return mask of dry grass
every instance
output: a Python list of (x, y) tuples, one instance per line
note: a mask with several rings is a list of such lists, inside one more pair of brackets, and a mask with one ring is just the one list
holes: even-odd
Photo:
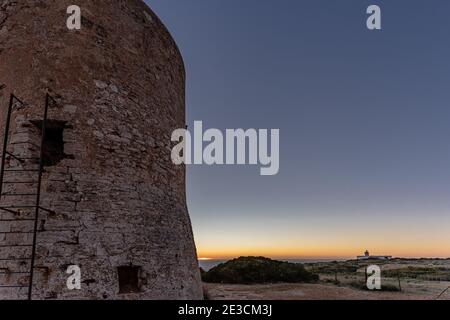
[[(279, 300), (434, 300), (438, 298), (442, 300), (450, 300), (450, 290), (445, 291), (450, 285), (450, 259), (445, 260), (433, 259), (396, 259), (388, 261), (352, 261), (310, 264), (306, 265), (307, 269), (320, 275), (320, 283), (314, 284), (289, 284), (243, 285), (205, 284), (211, 300), (225, 299), (252, 300), (268, 299)], [(381, 291), (371, 291), (363, 289), (365, 279), (364, 272), (365, 267), (370, 264), (378, 264), (382, 270), (382, 285), (390, 289), (399, 288), (399, 277), (402, 291), (395, 292)], [(336, 275), (338, 280), (336, 284)]]

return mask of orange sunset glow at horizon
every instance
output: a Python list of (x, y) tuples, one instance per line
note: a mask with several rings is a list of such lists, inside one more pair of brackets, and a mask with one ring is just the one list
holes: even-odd
[[(298, 235), (281, 237), (262, 233), (236, 235), (232, 238), (213, 236), (209, 237), (201, 236), (197, 241), (198, 258), (202, 260), (213, 259), (228, 259), (243, 256), (262, 256), (277, 259), (352, 259), (368, 250), (372, 255), (387, 255), (400, 258), (450, 258), (450, 235), (434, 230), (435, 234), (423, 233), (418, 235), (413, 233), (397, 238), (387, 232), (382, 238), (372, 237), (368, 231), (366, 235), (356, 234), (344, 236), (337, 234), (322, 236), (316, 235), (308, 239), (308, 235), (302, 236)], [(358, 242), (352, 239), (361, 239)]]
[[(364, 250), (356, 251), (350, 253), (346, 252), (340, 253), (310, 254), (303, 254), (296, 252), (289, 253), (288, 251), (275, 252), (265, 251), (243, 251), (238, 250), (234, 251), (219, 251), (215, 252), (203, 251), (198, 251), (198, 260), (205, 261), (209, 260), (232, 259), (244, 256), (260, 256), (275, 259), (347, 259), (351, 260), (356, 258), (356, 256), (364, 254)], [(438, 253), (434, 254), (427, 253), (413, 252), (408, 253), (385, 251), (381, 250), (375, 251), (369, 251), (375, 255), (391, 255), (395, 258), (430, 258), (445, 259), (450, 258), (450, 254), (447, 255)]]

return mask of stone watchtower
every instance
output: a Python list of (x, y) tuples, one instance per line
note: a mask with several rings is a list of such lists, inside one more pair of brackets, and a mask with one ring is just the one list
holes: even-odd
[[(195, 246), (185, 199), (185, 168), (172, 165), (170, 139), (172, 131), (185, 126), (185, 76), (182, 58), (171, 36), (153, 12), (140, 0), (76, 0), (82, 11), (82, 30), (67, 30), (67, 9), (74, 1), (5, 0), (0, 2), (0, 130), (4, 133), (10, 94), (14, 94), (3, 167), (2, 194), (0, 201), (0, 299), (25, 299), (31, 292), (31, 299), (201, 299), (202, 293)], [(66, 269), (73, 265), (79, 266), (81, 273), (81, 289), (68, 290)], [(49, 111), (45, 122), (43, 111), (47, 103)]]

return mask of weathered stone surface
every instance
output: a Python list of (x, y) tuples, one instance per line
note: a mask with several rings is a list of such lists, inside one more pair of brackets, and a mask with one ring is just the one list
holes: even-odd
[[(49, 110), (49, 119), (65, 122), (63, 140), (65, 158), (55, 165), (46, 167), (43, 179), (41, 206), (52, 211), (40, 213), (36, 255), (36, 273), (33, 289), (33, 299), (200, 299), (202, 295), (194, 242), (185, 200), (185, 171), (171, 163), (169, 146), (171, 131), (185, 126), (184, 98), (185, 78), (182, 59), (170, 35), (152, 11), (141, 0), (78, 0), (83, 16), (82, 31), (69, 31), (66, 27), (66, 9), (72, 2), (68, 0), (44, 1), (26, 0), (1, 0), (0, 5), (0, 93), (2, 131), (9, 94), (13, 92), (28, 104), (13, 113), (11, 133), (12, 151), (23, 157), (35, 157), (39, 154), (40, 130), (29, 121), (41, 120), (46, 91), (55, 97), (58, 104)], [(140, 266), (139, 280), (140, 292), (119, 294), (118, 266)], [(66, 286), (66, 267), (71, 264), (80, 265), (82, 272), (82, 290), (69, 291)], [(0, 244), (26, 244), (33, 240), (27, 233), (0, 233)], [(0, 231), (26, 231), (30, 224), (13, 222), (0, 223)], [(17, 214), (1, 212), (0, 217), (5, 219), (33, 218), (33, 210), (24, 210)], [(2, 270), (27, 270), (26, 262), (0, 262)], [(0, 290), (0, 300), (25, 296), (23, 290)], [(4, 191), (21, 193), (34, 191), (34, 184), (10, 187)], [(32, 180), (32, 173), (8, 174), (9, 181)], [(7, 165), (19, 168), (36, 168), (36, 162), (19, 163), (9, 158)], [(4, 249), (0, 253), (12, 256), (27, 255), (26, 249)], [(34, 197), (19, 199), (32, 204)], [(1, 197), (2, 205), (13, 200)]]

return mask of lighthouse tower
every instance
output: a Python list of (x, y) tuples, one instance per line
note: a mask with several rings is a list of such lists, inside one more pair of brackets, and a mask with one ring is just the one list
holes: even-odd
[(140, 0), (119, 0), (107, 1), (77, 0), (82, 16), (81, 30), (68, 30), (67, 25), (67, 8), (74, 3), (68, 0), (46, 1), (23, 0), (19, 1), (5, 0), (0, 3), (0, 130), (4, 144), (1, 173), (0, 220), (0, 300), (9, 299), (201, 299), (202, 293), (195, 246), (185, 198), (185, 168), (172, 165), (170, 154), (170, 137), (174, 129), (185, 127), (185, 76), (182, 58), (170, 34), (151, 10)]

